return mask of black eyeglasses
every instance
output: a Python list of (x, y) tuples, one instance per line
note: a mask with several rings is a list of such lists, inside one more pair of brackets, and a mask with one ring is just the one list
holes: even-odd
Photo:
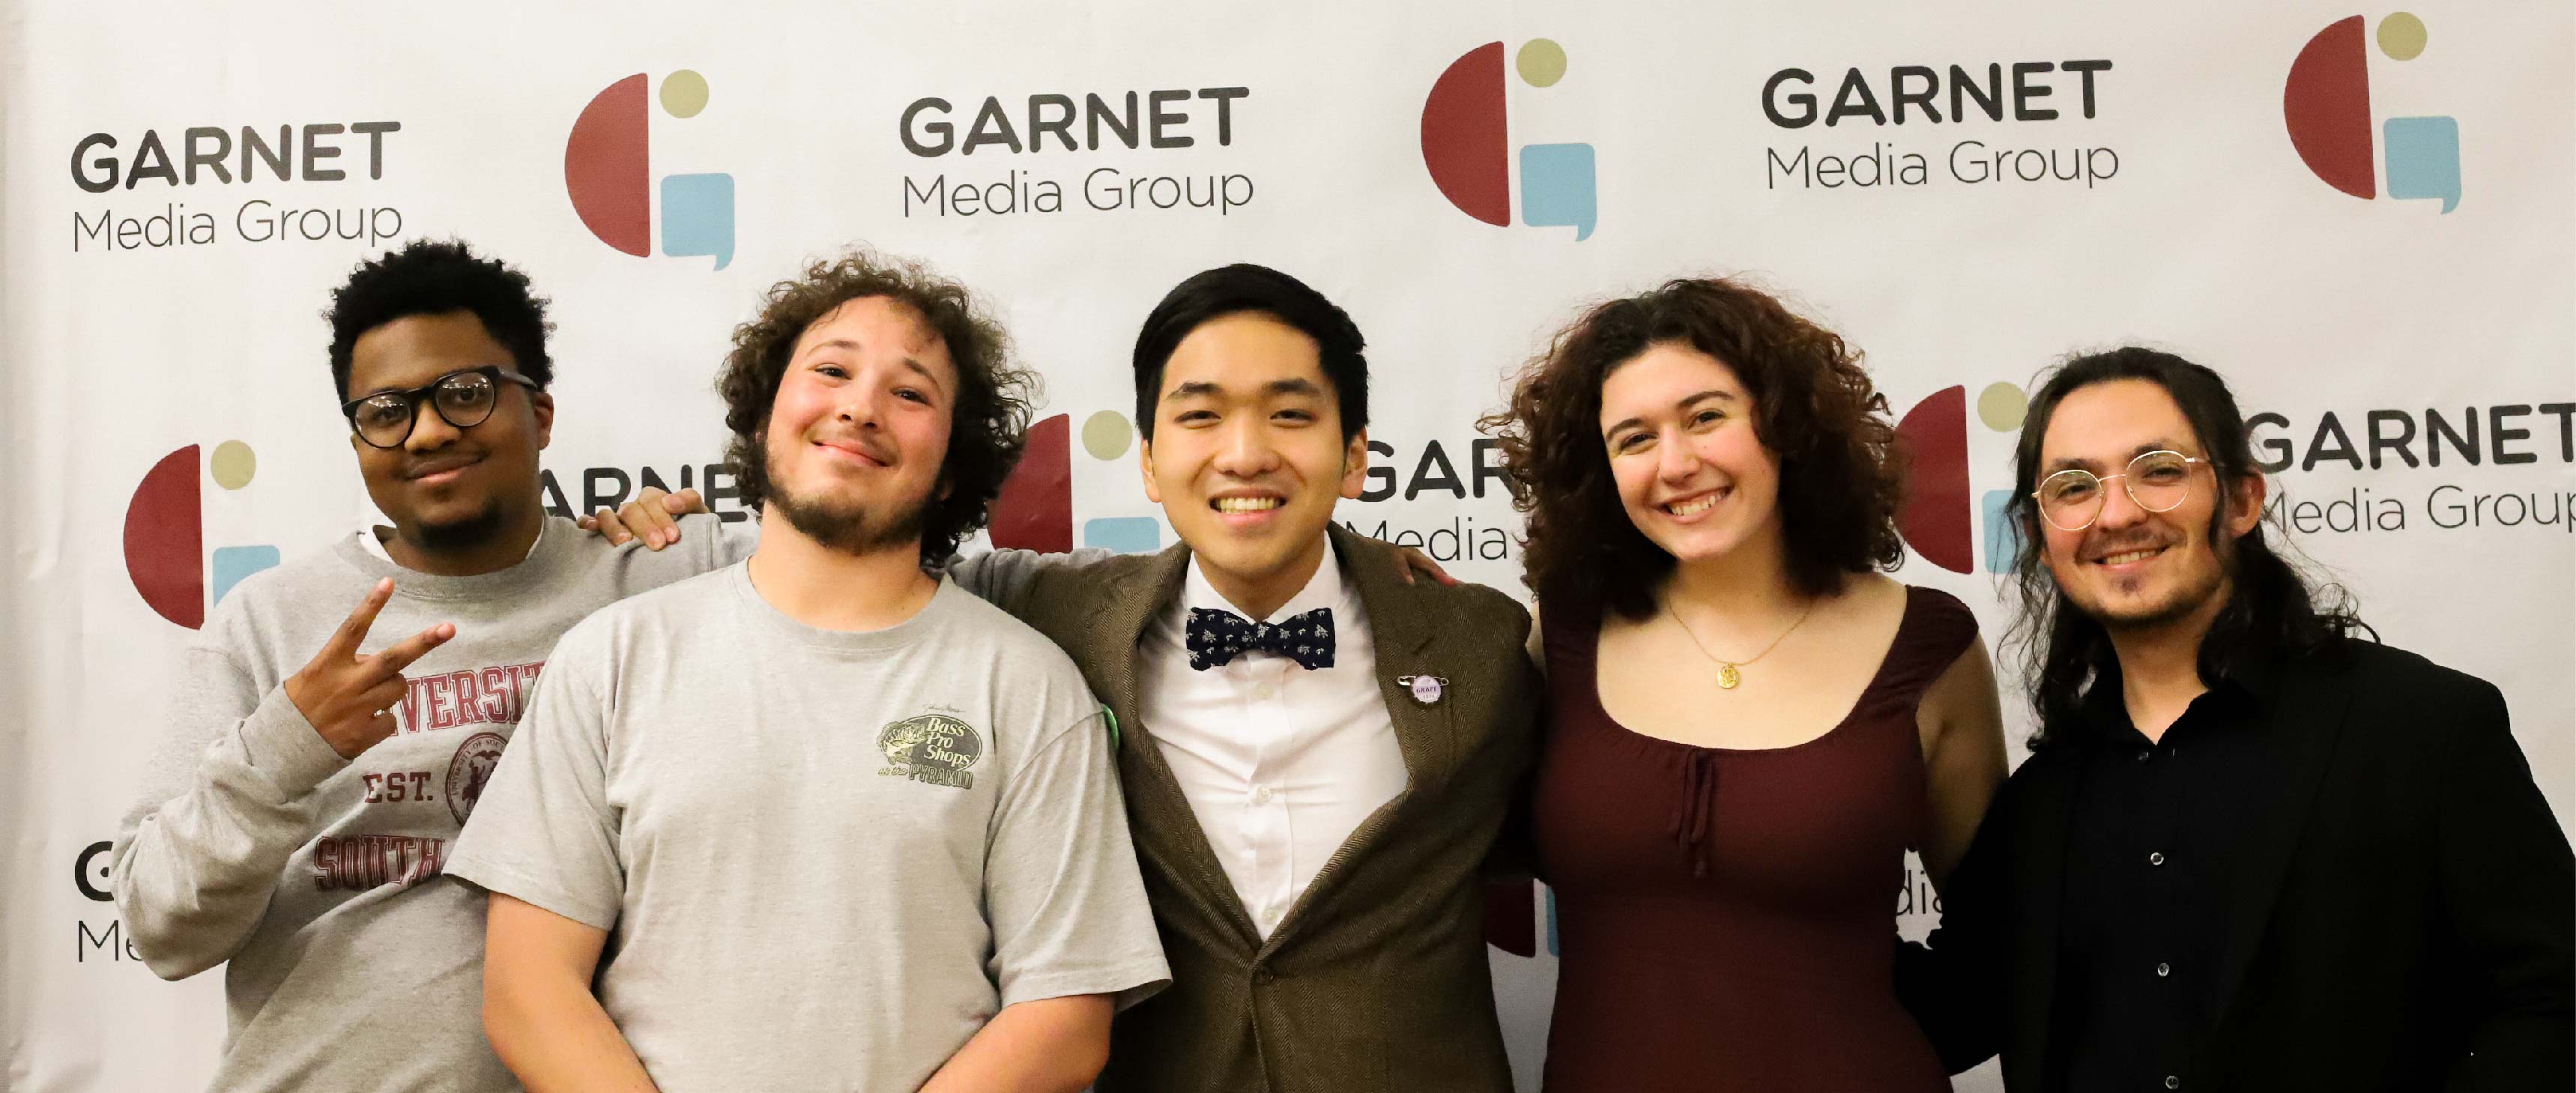
[(498, 383), (505, 380), (537, 391), (538, 383), (499, 364), (476, 368), (448, 373), (428, 384), (413, 389), (381, 391), (344, 403), (343, 410), (357, 436), (372, 447), (391, 449), (403, 445), (416, 426), (420, 404), (425, 398), (445, 422), (461, 431), (487, 421), (497, 403)]

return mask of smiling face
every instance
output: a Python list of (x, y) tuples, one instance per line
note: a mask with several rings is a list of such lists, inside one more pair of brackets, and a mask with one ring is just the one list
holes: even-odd
[(789, 525), (825, 546), (855, 554), (919, 544), (924, 508), (938, 491), (950, 433), (957, 374), (944, 342), (916, 309), (886, 297), (852, 299), (812, 323), (799, 336), (777, 390), (764, 433), (770, 505), (777, 506)]
[[(2214, 609), (2227, 593), (2227, 556), (2211, 539), (2214, 527), (2230, 542), (2252, 530), (2260, 518), (2264, 487), (2261, 477), (2251, 477), (2230, 496), (2223, 519), (2217, 519), (2221, 499), (2208, 464), (2191, 465), (2188, 495), (2170, 511), (2152, 512), (2140, 506), (2125, 487), (2126, 479), (2104, 483), (2100, 516), (2088, 527), (2072, 532), (2042, 522), (2045, 557), (2056, 584), (2076, 607), (2114, 630), (2156, 627)], [(2124, 473), (2135, 456), (2158, 449), (2198, 458), (2206, 454), (2190, 422), (2164, 387), (2146, 380), (2126, 379), (2091, 384), (2068, 393), (2050, 414), (2040, 448), (2039, 478), (2073, 468), (2105, 477)]]
[(1366, 478), (1365, 431), (1343, 438), (1335, 389), (1321, 368), (1318, 346), (1309, 335), (1264, 314), (1248, 312), (1224, 316), (1200, 325), (1180, 341), (1164, 366), (1153, 434), (1140, 456), (1146, 489), (1222, 590), (1229, 585), (1272, 589), (1285, 584), (1282, 602), (1305, 584), (1328, 550), (1325, 532), (1338, 498), (1358, 496)]
[(1683, 343), (1658, 343), (1613, 368), (1602, 384), (1599, 425), (1621, 502), (1630, 520), (1644, 536), (1683, 564), (1726, 556), (1754, 542), (1777, 541), (1782, 532), (1778, 507), (1779, 461), (1756, 433), (1752, 397), (1731, 367)]
[[(376, 448), (352, 434), (350, 440), (371, 498), (407, 541), (432, 550), (465, 549), (480, 545), (500, 532), (514, 509), (535, 509), (539, 496), (538, 454), (550, 442), (552, 396), (511, 383), (500, 383), (491, 416), (467, 429), (451, 426), (424, 398), (409, 436), (397, 448)], [(451, 373), (492, 365), (519, 368), (511, 352), (494, 340), (473, 312), (408, 316), (368, 329), (352, 343), (347, 396), (353, 400), (379, 391), (416, 389)]]

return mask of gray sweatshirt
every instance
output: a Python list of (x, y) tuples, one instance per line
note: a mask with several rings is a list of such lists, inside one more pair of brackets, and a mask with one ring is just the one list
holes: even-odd
[[(484, 897), (442, 873), (448, 852), (511, 735), (552, 646), (574, 623), (616, 600), (740, 561), (755, 540), (704, 515), (688, 517), (680, 545), (657, 554), (634, 542), (620, 547), (552, 518), (526, 561), (496, 573), (460, 578), (413, 573), (369, 552), (354, 535), (323, 552), (250, 577), (227, 594), (185, 655), (162, 739), (114, 844), (114, 895), (132, 942), (155, 973), (176, 980), (227, 962), (228, 1036), (213, 1088), (223, 1090), (510, 1090), (519, 1086), (490, 1050), (480, 1026)], [(456, 625), (456, 636), (410, 666), (396, 732), (352, 761), (340, 759), (282, 690), (383, 576), (396, 585), (360, 650), (371, 653), (442, 621)]]

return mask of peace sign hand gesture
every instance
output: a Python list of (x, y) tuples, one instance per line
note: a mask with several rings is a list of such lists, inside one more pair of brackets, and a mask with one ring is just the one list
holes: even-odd
[(408, 684), (401, 670), (455, 635), (454, 625), (443, 622), (374, 654), (359, 654), (359, 646), (394, 589), (392, 578), (381, 579), (306, 666), (283, 682), (287, 697), (342, 759), (353, 759), (394, 732), (397, 723), (390, 711), (403, 699)]

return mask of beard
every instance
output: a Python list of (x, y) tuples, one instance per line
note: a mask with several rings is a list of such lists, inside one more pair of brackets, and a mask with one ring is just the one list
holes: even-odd
[(2159, 599), (2133, 606), (2114, 607), (2101, 603), (2076, 602), (2077, 607), (2113, 633), (2153, 631), (2192, 617), (2213, 600), (2225, 594), (2227, 584), (2224, 566), (2211, 566)]
[(776, 508), (789, 526), (828, 549), (851, 555), (871, 554), (910, 544), (917, 545), (926, 523), (927, 499), (917, 499), (904, 505), (875, 507), (826, 497), (799, 494), (779, 483), (775, 465), (766, 472), (770, 489), (765, 504)]
[(499, 498), (492, 498), (480, 511), (467, 516), (436, 523), (422, 522), (412, 527), (412, 538), (421, 550), (436, 553), (467, 551), (487, 544), (501, 533), (506, 522), (506, 511)]
[(2236, 559), (2232, 541), (2226, 538), (2220, 520), (2224, 514), (2215, 514), (2198, 543), (2188, 536), (2170, 545), (2169, 550), (2187, 555), (2198, 550), (2207, 550), (2212, 563), (2194, 572), (2179, 575), (2176, 585), (2162, 596), (2148, 602), (2122, 607), (2091, 601), (2091, 597), (2070, 597), (2076, 607), (2112, 633), (2141, 633), (2172, 626), (2199, 613), (2214, 600), (2224, 599), (2230, 592), (2229, 576)]

